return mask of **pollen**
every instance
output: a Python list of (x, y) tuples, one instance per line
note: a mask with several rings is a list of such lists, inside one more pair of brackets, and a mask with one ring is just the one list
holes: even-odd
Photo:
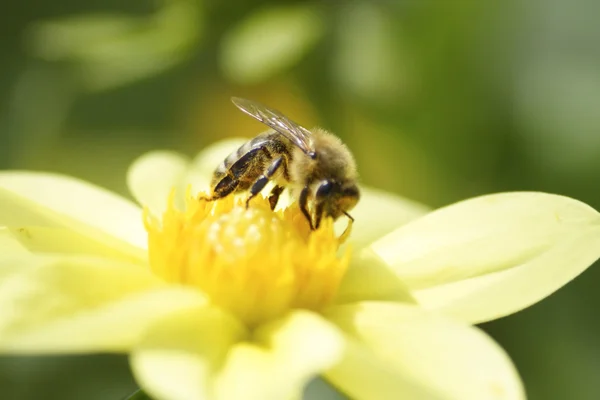
[(205, 293), (212, 303), (235, 314), (250, 327), (285, 314), (288, 310), (302, 308), (317, 311), (327, 306), (333, 298), (346, 271), (349, 260), (349, 249), (338, 257), (338, 249), (343, 239), (335, 236), (332, 219), (325, 218), (318, 230), (312, 230), (296, 204), (275, 212), (270, 209), (266, 199), (257, 196), (246, 209), (245, 202), (232, 196), (211, 203), (188, 194), (184, 210), (175, 208), (173, 194), (161, 219), (155, 218), (146, 209), (144, 216), (148, 239), (150, 265), (154, 273), (168, 282), (192, 286)]

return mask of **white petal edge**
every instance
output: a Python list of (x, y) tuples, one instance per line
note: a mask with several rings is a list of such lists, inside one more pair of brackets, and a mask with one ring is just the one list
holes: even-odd
[(253, 400), (275, 400), (299, 398), (306, 384), (318, 374), (328, 369), (337, 362), (343, 351), (344, 341), (342, 336), (335, 327), (316, 314), (305, 311), (295, 311), (283, 319), (260, 327), (255, 331), (253, 343), (243, 342), (234, 346), (229, 353), (224, 366), (216, 378), (215, 400), (244, 399)]
[(437, 315), (425, 312), (421, 308), (392, 303), (365, 302), (352, 305), (340, 306), (329, 311), (326, 316), (350, 337), (343, 360), (325, 374), (326, 378), (352, 398), (358, 400), (428, 399), (433, 400), (520, 400), (526, 398), (521, 381), (509, 357), (494, 341), (478, 329)]
[(172, 190), (176, 190), (176, 196), (182, 199), (185, 192), (185, 184), (184, 179), (190, 166), (191, 160), (181, 154), (171, 151), (154, 151), (145, 154), (136, 159), (129, 168), (127, 174), (127, 183), (130, 191), (139, 204), (150, 209), (154, 215), (161, 215), (166, 208), (169, 196)]
[(393, 268), (399, 278), (406, 284), (420, 304), (429, 309), (439, 309), (465, 321), (476, 323), (494, 319), (520, 310), (547, 296), (581, 273), (600, 256), (598, 232), (600, 225), (600, 214), (589, 206), (576, 200), (552, 194), (519, 192), (490, 195), (467, 200), (438, 210), (400, 228), (374, 243), (371, 248)]
[(72, 177), (52, 173), (21, 171), (12, 171), (8, 172), (0, 172), (0, 225), (12, 227), (37, 226), (71, 229), (83, 235), (92, 237), (96, 240), (110, 242), (116, 246), (117, 241), (134, 248), (128, 251), (137, 254), (146, 247), (146, 233), (143, 226), (141, 209), (131, 202), (102, 188)]
[[(150, 323), (161, 316), (182, 308), (204, 304), (205, 299), (199, 292), (178, 287), (167, 287), (147, 269), (137, 265), (101, 258), (74, 256), (51, 257), (32, 256), (18, 258), (19, 265), (12, 265), (12, 271), (0, 281), (0, 307), (3, 311), (0, 315), (0, 352), (37, 354), (44, 353), (85, 353), (101, 351), (125, 351), (135, 344)], [(0, 268), (4, 268), (4, 263), (0, 263)]]

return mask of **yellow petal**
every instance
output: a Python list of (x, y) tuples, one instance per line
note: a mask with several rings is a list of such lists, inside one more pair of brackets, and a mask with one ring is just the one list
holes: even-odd
[[(350, 213), (355, 220), (349, 242), (354, 243), (356, 247), (361, 247), (366, 246), (385, 235), (413, 220), (426, 214), (429, 210), (426, 206), (387, 192), (364, 186), (360, 186), (361, 194), (360, 200), (356, 207)], [(340, 218), (336, 225), (346, 226), (345, 218)]]
[(213, 173), (219, 164), (223, 162), (227, 156), (248, 141), (248, 138), (232, 138), (217, 142), (203, 149), (194, 159), (186, 178), (186, 183), (191, 184), (194, 192), (203, 191), (209, 191), (210, 185)]
[(156, 215), (160, 215), (166, 208), (168, 198), (172, 189), (177, 189), (182, 199), (186, 189), (184, 179), (187, 173), (190, 164), (190, 160), (184, 156), (175, 152), (169, 151), (154, 151), (143, 155), (134, 161), (130, 167), (127, 174), (127, 181), (130, 191), (136, 200), (142, 205), (147, 207)]
[[(33, 253), (51, 253), (89, 255), (93, 255), (135, 262), (145, 265), (147, 254), (140, 249), (123, 243), (112, 237), (108, 237), (101, 235), (96, 236), (93, 231), (88, 231), (83, 234), (71, 229), (59, 227), (37, 226), (20, 226), (22, 227), (5, 228), (6, 230), (20, 246)], [(86, 231), (85, 227), (81, 228), (75, 223), (75, 227)]]
[(465, 321), (480, 322), (500, 317), (520, 310), (546, 297), (582, 272), (600, 256), (600, 215), (588, 205), (566, 197), (541, 193), (504, 193), (467, 200), (436, 211), (397, 230), (374, 243), (372, 249), (387, 262), (425, 308), (441, 310)]
[(21, 271), (26, 268), (25, 264), (31, 259), (32, 255), (19, 241), (15, 239), (8, 228), (0, 228), (0, 283), (4, 281), (8, 277)]
[(298, 397), (309, 380), (335, 364), (341, 355), (343, 348), (343, 339), (337, 329), (317, 315), (306, 311), (297, 311), (282, 320), (258, 328), (253, 336), (256, 343), (243, 342), (235, 345), (229, 353), (225, 364), (216, 379), (215, 398), (219, 400), (239, 399), (256, 400), (284, 400)]
[(132, 203), (110, 192), (74, 178), (55, 174), (16, 171), (18, 172), (0, 172), (0, 224), (16, 229), (30, 227), (67, 229), (88, 240), (117, 249), (121, 252), (140, 259), (145, 258), (146, 236), (141, 219), (141, 210)]
[(473, 278), (436, 286), (429, 289), (418, 290), (413, 293), (419, 303), (427, 309), (433, 309), (456, 318), (473, 323), (479, 323), (503, 317), (529, 306), (545, 298), (581, 273), (598, 259), (600, 246), (600, 226), (563, 241), (533, 259), (514, 268)]
[(365, 248), (353, 255), (351, 259), (349, 267), (343, 279), (340, 287), (334, 301), (335, 304), (344, 304), (368, 300), (389, 301), (411, 303), (417, 303), (404, 284), (397, 276), (393, 270), (384, 262), (370, 248)]
[(31, 257), (19, 259), (21, 271), (14, 271), (0, 282), (0, 346), (0, 351), (18, 353), (48, 353), (114, 351), (123, 351), (135, 344), (150, 323), (161, 316), (182, 308), (203, 303), (204, 299), (199, 292), (176, 287), (169, 288), (141, 266), (101, 258), (81, 257)]
[(358, 400), (417, 399), (440, 400), (514, 400), (525, 398), (521, 382), (509, 358), (497, 344), (480, 330), (433, 314), (425, 313), (421, 308), (391, 303), (366, 302), (353, 305), (341, 306), (331, 309), (326, 316), (348, 334), (350, 338), (343, 360), (325, 374), (326, 378), (352, 398)]
[(230, 347), (246, 335), (245, 329), (234, 319), (226, 313), (210, 307), (194, 307), (159, 319), (132, 352), (130, 360), (133, 372), (141, 387), (154, 397), (165, 400), (188, 400), (209, 399), (213, 390), (211, 378), (222, 363)]
[(4, 227), (0, 227), (0, 261), (1, 261), (9, 257), (12, 257), (24, 255), (29, 255), (27, 248), (16, 239), (8, 228)]

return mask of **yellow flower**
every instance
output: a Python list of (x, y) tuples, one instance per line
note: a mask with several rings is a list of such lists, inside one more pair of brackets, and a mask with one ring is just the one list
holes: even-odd
[(17, 354), (107, 352), (129, 353), (133, 372), (141, 386), (157, 399), (298, 399), (306, 382), (319, 374), (354, 399), (524, 399), (522, 384), (508, 356), (488, 336), (469, 324), (490, 320), (518, 311), (549, 295), (591, 265), (600, 255), (600, 215), (584, 203), (561, 196), (539, 193), (504, 193), (467, 200), (427, 214), (424, 207), (373, 189), (364, 188), (349, 246), (339, 249), (335, 230), (341, 227), (327, 223), (312, 233), (294, 205), (274, 213), (259, 199), (247, 210), (230, 199), (208, 204), (184, 193), (190, 183), (193, 193), (206, 186), (211, 170), (236, 143), (230, 141), (212, 147), (190, 162), (176, 153), (158, 152), (143, 156), (129, 170), (128, 185), (145, 210), (109, 192), (73, 178), (46, 173), (0, 172), (0, 352)]

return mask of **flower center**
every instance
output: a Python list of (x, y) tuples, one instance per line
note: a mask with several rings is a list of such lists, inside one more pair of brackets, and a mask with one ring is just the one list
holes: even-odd
[(169, 282), (194, 286), (204, 292), (214, 304), (230, 311), (251, 326), (279, 316), (294, 308), (320, 309), (327, 305), (334, 296), (348, 265), (349, 251), (339, 258), (337, 252), (341, 240), (335, 236), (332, 219), (325, 219), (318, 230), (312, 231), (296, 204), (276, 212), (271, 211), (265, 198), (255, 198), (247, 209), (242, 201), (230, 197), (212, 202), (208, 202), (187, 196), (185, 211), (175, 209), (172, 195), (168, 207), (159, 221), (145, 211), (145, 225), (148, 232), (149, 256), (152, 271)]

